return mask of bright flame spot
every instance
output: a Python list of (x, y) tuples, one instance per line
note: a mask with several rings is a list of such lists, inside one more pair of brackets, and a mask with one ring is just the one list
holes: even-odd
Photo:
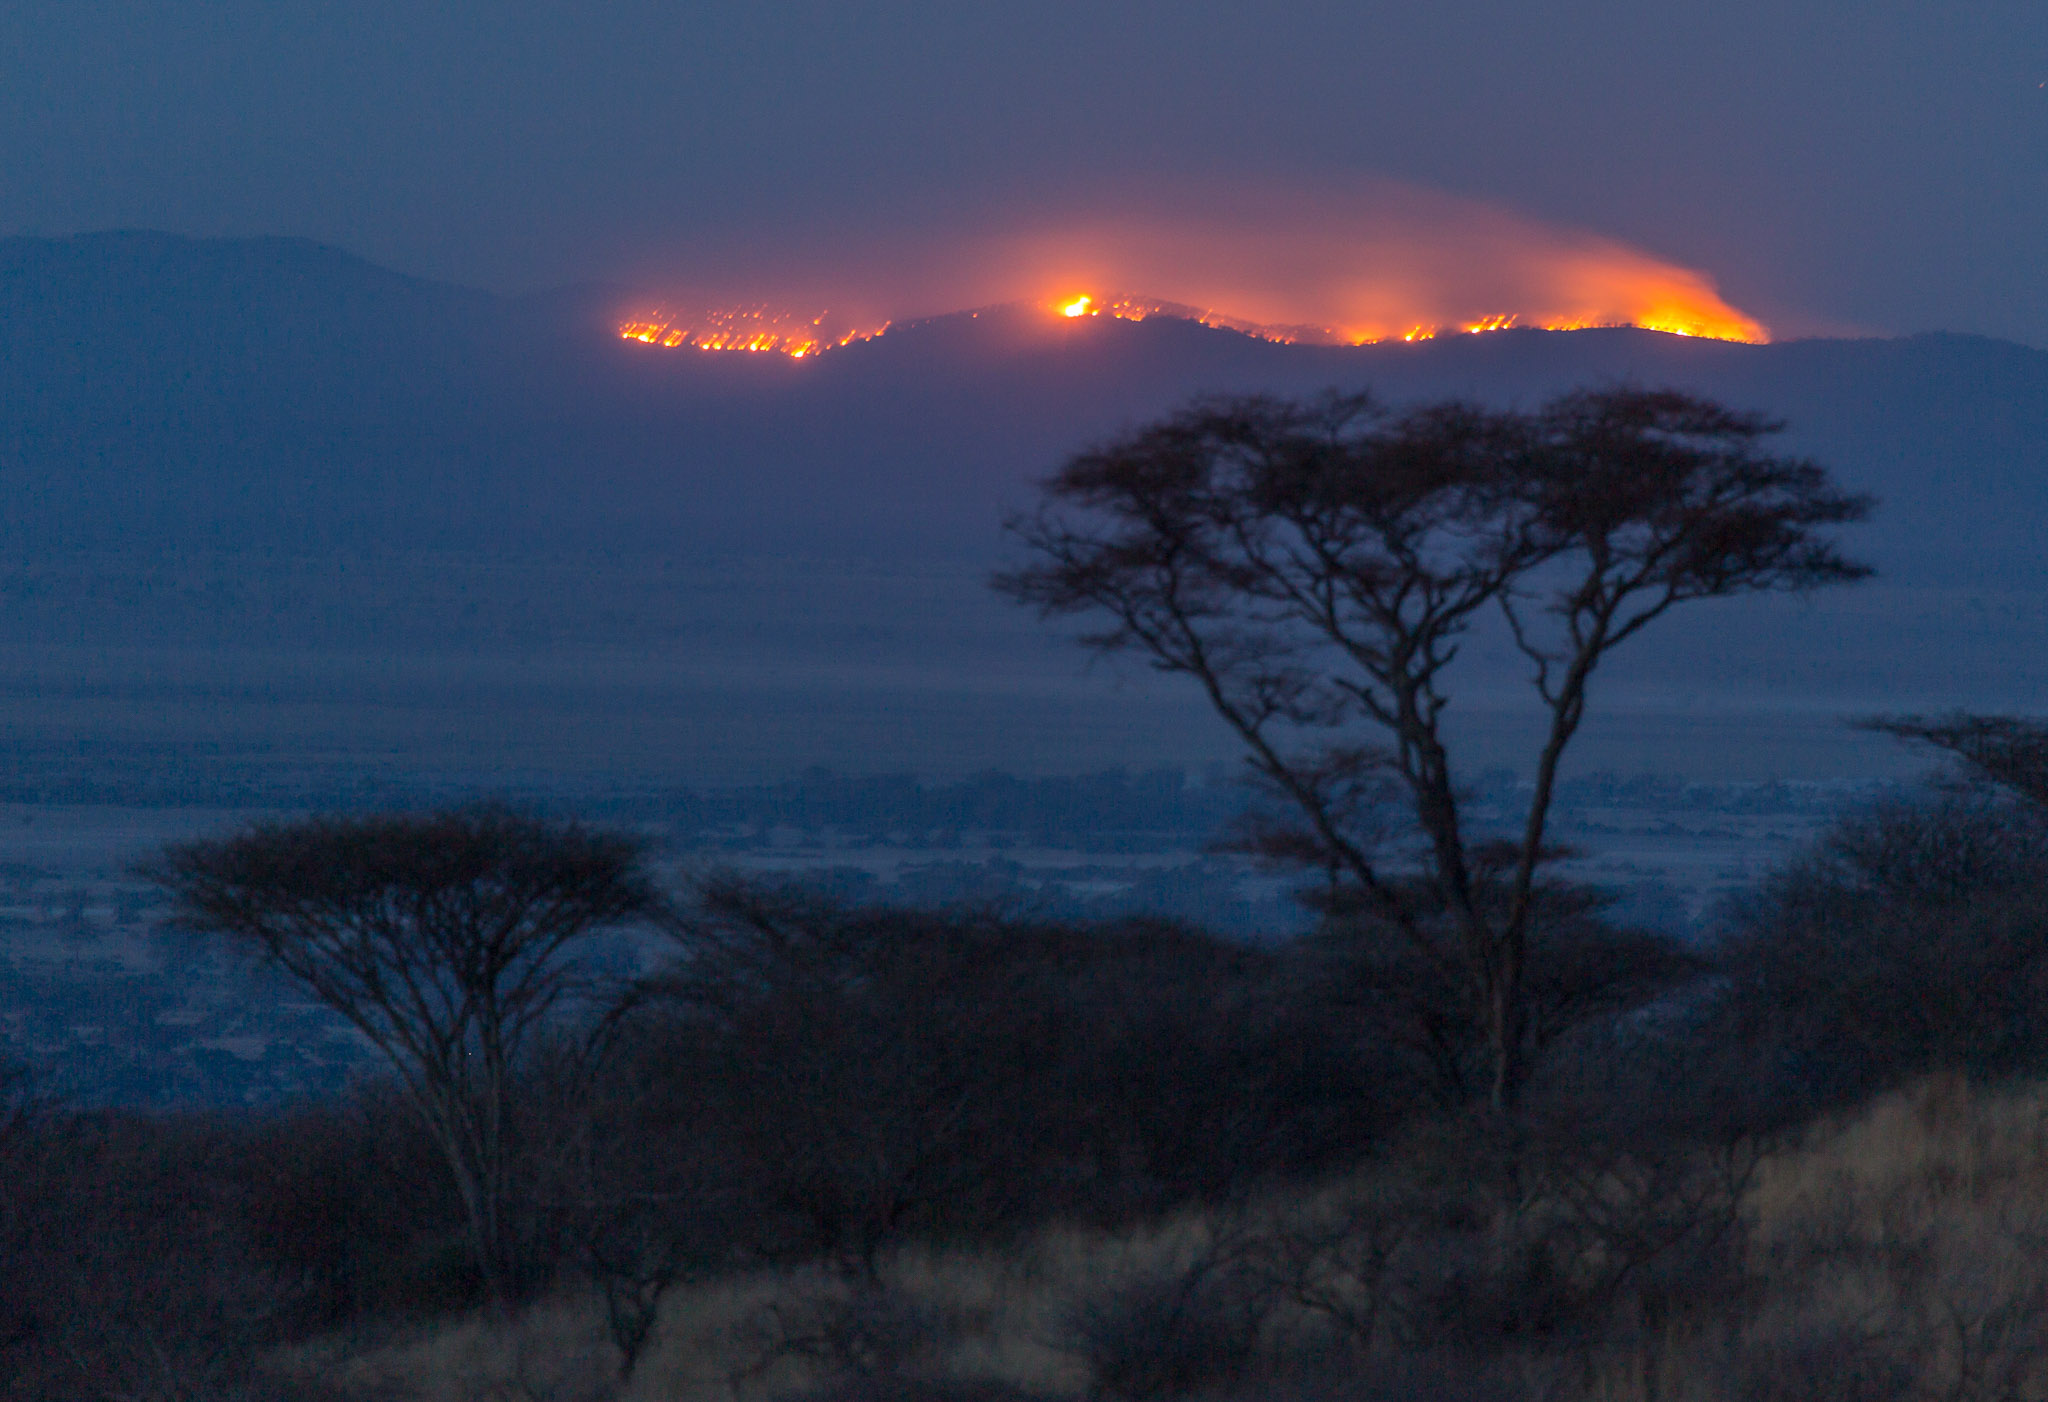
[(1093, 297), (1086, 295), (1082, 295), (1060, 307), (1063, 316), (1070, 318), (1075, 318), (1090, 314), (1093, 307)]

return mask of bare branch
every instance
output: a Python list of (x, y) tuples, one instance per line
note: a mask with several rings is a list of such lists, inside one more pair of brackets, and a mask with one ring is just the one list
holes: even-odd
[[(1267, 849), (1346, 876), (1360, 899), (1436, 967), (1462, 966), (1473, 1013), (1493, 1043), (1495, 1098), (1509, 1104), (1520, 1086), (1527, 954), (1556, 771), (1584, 716), (1590, 679), (1607, 653), (1682, 602), (1737, 593), (1811, 588), (1863, 578), (1869, 569), (1842, 556), (1824, 532), (1867, 515), (1869, 500), (1838, 491), (1817, 464), (1758, 451), (1778, 424), (1673, 391), (1611, 390), (1565, 395), (1533, 413), (1502, 413), (1451, 400), (1394, 415), (1365, 395), (1200, 400), (1176, 416), (1074, 457), (1047, 482), (1041, 512), (1010, 524), (1033, 563), (997, 577), (995, 587), (1049, 617), (1093, 613), (1109, 622), (1085, 646), (1147, 653), (1159, 669), (1193, 676), (1269, 787), (1293, 805), (1301, 824), (1267, 832)], [(1445, 684), (1476, 613), (1499, 606), (1550, 720), (1536, 766), (1536, 793), (1512, 862), (1478, 862), (1471, 851), (1442, 722), (1452, 700)], [(1427, 852), (1421, 881), (1395, 880), (1375, 866), (1328, 760), (1373, 751), (1400, 780)], [(1295, 743), (1320, 730), (1331, 743)], [(1385, 743), (1362, 746), (1361, 727)]]
[(142, 871), (171, 892), (177, 922), (251, 947), (339, 1013), (388, 1059), (442, 1150), (467, 1208), (477, 1263), (494, 1290), (504, 1290), (511, 1261), (506, 1221), (511, 1079), (534, 1036), (580, 985), (563, 953), (572, 943), (601, 928), (649, 915), (659, 903), (641, 868), (639, 841), (484, 805), (435, 814), (329, 818), (255, 827), (235, 837), (174, 846)]

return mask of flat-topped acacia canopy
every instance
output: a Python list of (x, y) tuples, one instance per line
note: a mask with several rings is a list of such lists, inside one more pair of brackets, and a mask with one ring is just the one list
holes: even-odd
[[(1839, 553), (1827, 529), (1864, 518), (1871, 501), (1839, 490), (1817, 463), (1761, 451), (1781, 424), (1676, 391), (1617, 389), (1569, 393), (1527, 413), (1451, 400), (1395, 412), (1363, 393), (1294, 401), (1261, 397), (1211, 398), (1071, 459), (1046, 482), (1040, 512), (1009, 522), (1031, 562), (994, 580), (997, 589), (1049, 616), (1087, 614), (1106, 620), (1085, 645), (1146, 654), (1160, 670), (1189, 676), (1244, 744), (1254, 770), (1295, 819), (1263, 835), (1264, 850), (1330, 872), (1332, 903), (1393, 930), (1445, 981), (1463, 987), (1467, 1016), (1485, 1048), (1493, 1103), (1512, 1109), (1526, 1077), (1531, 1033), (1528, 966), (1548, 813), (1560, 758), (1582, 722), (1591, 675), (1609, 651), (1678, 604), (1702, 598), (1853, 582), (1870, 571)], [(1502, 616), (1549, 720), (1534, 765), (1534, 796), (1518, 839), (1476, 845), (1463, 818), (1442, 720), (1461, 639), (1486, 611)], [(1403, 797), (1423, 841), (1424, 878), (1400, 877), (1375, 850), (1373, 817), (1390, 791)]]

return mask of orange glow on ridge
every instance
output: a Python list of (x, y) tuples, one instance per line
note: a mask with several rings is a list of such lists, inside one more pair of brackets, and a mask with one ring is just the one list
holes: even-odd
[[(889, 326), (975, 308), (1018, 307), (1058, 325), (1096, 319), (1182, 318), (1276, 342), (1344, 346), (1519, 329), (1633, 328), (1746, 343), (1770, 340), (1770, 330), (1723, 297), (1712, 275), (1619, 240), (1442, 191), (1365, 177), (1312, 187), (1271, 179), (1199, 180), (1138, 176), (852, 227), (808, 220), (788, 229), (751, 227), (691, 248), (686, 261), (704, 273), (664, 294), (666, 308), (711, 309), (686, 315), (635, 311), (617, 333), (638, 343), (678, 348), (766, 350), (801, 359), (880, 334)], [(831, 317), (783, 309), (835, 307)]]
[[(1044, 305), (1061, 318), (1107, 317), (1135, 322), (1154, 317), (1177, 318), (1282, 344), (1363, 345), (1392, 341), (1417, 342), (1452, 334), (1480, 334), (1518, 328), (1558, 330), (1628, 327), (1677, 335), (1762, 344), (1770, 338), (1764, 326), (1720, 303), (1704, 304), (1701, 299), (1666, 299), (1631, 319), (1599, 313), (1529, 317), (1507, 311), (1453, 324), (1365, 325), (1344, 326), (1258, 322), (1210, 308), (1132, 294), (1067, 293)], [(652, 346), (718, 351), (776, 352), (797, 360), (884, 334), (891, 323), (855, 325), (834, 322), (827, 314), (807, 316), (758, 305), (677, 316), (661, 310), (618, 324), (619, 338)]]
[(1273, 342), (1289, 344), (1364, 345), (1392, 341), (1417, 342), (1451, 334), (1478, 334), (1511, 329), (1574, 330), (1627, 327), (1679, 335), (1748, 343), (1766, 343), (1770, 335), (1762, 325), (1717, 301), (1709, 304), (1703, 299), (1665, 301), (1630, 319), (1596, 312), (1526, 318), (1517, 313), (1502, 312), (1455, 324), (1423, 324), (1400, 327), (1258, 323), (1208, 308), (1125, 294), (1080, 294), (1057, 297), (1050, 305), (1064, 317), (1106, 316), (1135, 322), (1158, 316), (1179, 318)]
[[(800, 360), (883, 334), (894, 321), (969, 308), (1022, 307), (1062, 320), (1176, 318), (1277, 343), (1347, 346), (1522, 329), (1630, 328), (1752, 344), (1770, 340), (1768, 328), (1722, 298), (1713, 277), (1618, 242), (1429, 192), (1390, 189), (1338, 200), (1280, 192), (1247, 213), (1241, 202), (1187, 198), (1100, 216), (1053, 216), (986, 235), (920, 231), (894, 244), (833, 244), (781, 259), (728, 257), (728, 281), (681, 294), (668, 304), (706, 310), (640, 312), (616, 325), (621, 339), (675, 350), (771, 352)], [(788, 307), (840, 307), (832, 314), (788, 311)], [(1151, 287), (1171, 296), (1114, 290)]]
[(709, 310), (686, 317), (659, 310), (620, 323), (616, 331), (621, 339), (664, 348), (691, 348), (708, 351), (776, 352), (796, 359), (881, 335), (888, 325), (847, 325), (824, 313), (808, 316), (758, 305)]

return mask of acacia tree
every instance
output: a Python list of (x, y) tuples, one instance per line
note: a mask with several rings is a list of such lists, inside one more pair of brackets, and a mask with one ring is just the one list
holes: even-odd
[(642, 868), (643, 845), (635, 838), (542, 819), (494, 805), (427, 814), (329, 817), (252, 828), (234, 837), (173, 846), (144, 871), (170, 892), (178, 924), (221, 934), (261, 955), (343, 1016), (388, 1059), (447, 1162), (464, 1207), (474, 1258), (487, 1291), (502, 1300), (517, 1273), (512, 1198), (514, 1077), (535, 1035), (578, 989), (579, 970), (569, 948), (595, 931), (651, 913), (658, 899)]
[[(1560, 761), (1583, 719), (1591, 677), (1608, 652), (1681, 603), (1700, 598), (1848, 582), (1869, 572), (1837, 551), (1822, 529), (1862, 518), (1869, 500), (1839, 491), (1816, 463), (1758, 451), (1782, 425), (1674, 391), (1617, 390), (1568, 394), (1531, 413), (1496, 412), (1455, 400), (1395, 413), (1362, 393), (1295, 402), (1265, 397), (1213, 398), (1070, 460), (1047, 483), (1039, 512), (1008, 523), (1033, 562), (996, 578), (996, 589), (1048, 616), (1101, 613), (1109, 626), (1082, 639), (1097, 651), (1136, 650), (1163, 671), (1189, 676), (1246, 747), (1250, 764), (1295, 820), (1265, 846), (1328, 872), (1332, 896), (1383, 924), (1462, 994), (1487, 1055), (1491, 1102), (1512, 1110), (1527, 1076), (1531, 932), (1539, 913), (1546, 827)], [(1444, 727), (1450, 668), (1471, 628), (1496, 611), (1525, 659), (1548, 724), (1534, 763), (1534, 795), (1518, 836), (1504, 843), (1477, 843), (1464, 817)], [(1385, 843), (1375, 819), (1390, 793), (1410, 812), (1422, 842), (1420, 856)]]

